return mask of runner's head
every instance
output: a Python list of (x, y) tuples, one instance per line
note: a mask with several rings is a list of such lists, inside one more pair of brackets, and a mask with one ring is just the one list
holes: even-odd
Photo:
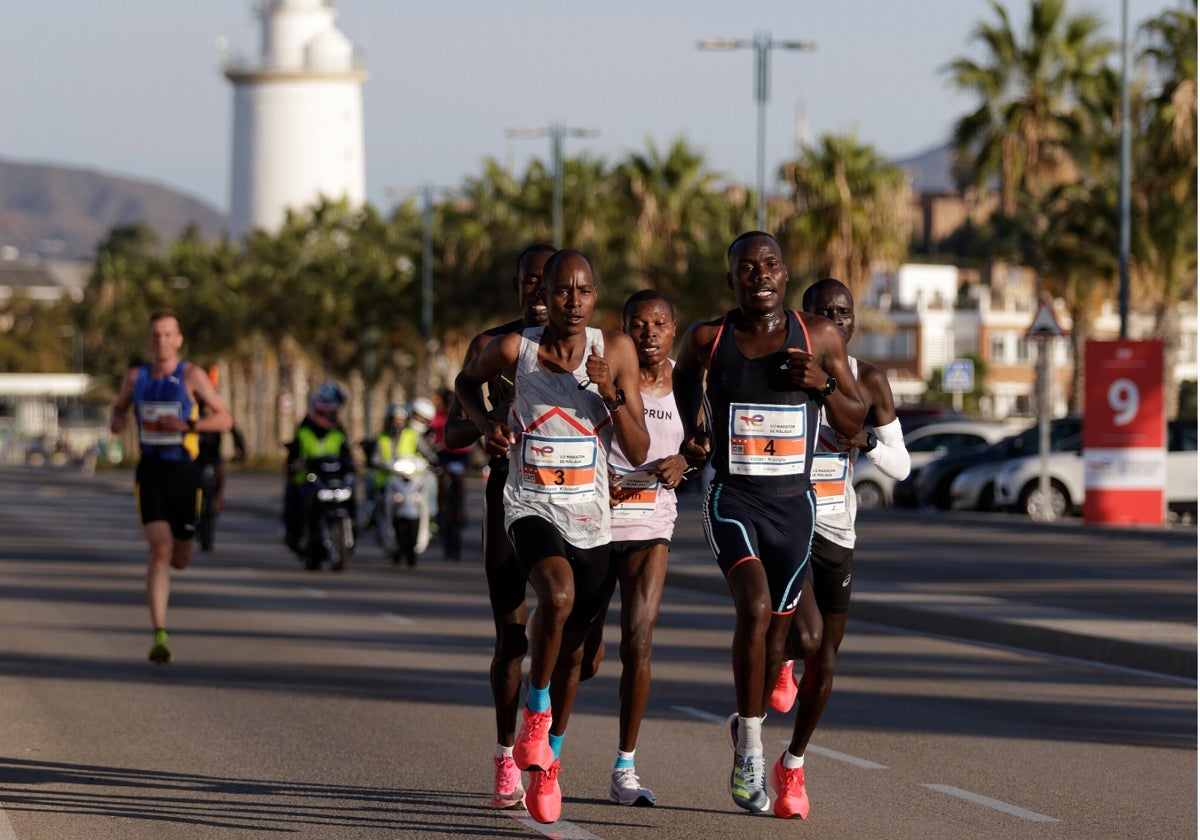
[(841, 282), (831, 277), (817, 281), (805, 291), (802, 301), (802, 308), (806, 312), (827, 317), (835, 323), (843, 337), (844, 342), (848, 344), (853, 336), (855, 328), (855, 309), (853, 296), (848, 288)]

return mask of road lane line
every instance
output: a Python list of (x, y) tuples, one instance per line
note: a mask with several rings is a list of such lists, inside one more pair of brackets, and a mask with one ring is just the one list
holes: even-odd
[(18, 840), (16, 833), (11, 824), (3, 807), (0, 807), (0, 840)]
[(1060, 822), (1056, 818), (1030, 811), (1017, 806), (947, 785), (935, 784), (925, 784), (921, 786), (943, 793), (1029, 821), (1040, 822)]
[(400, 615), (388, 612), (383, 612), (378, 615), (385, 620), (404, 625), (410, 625), (415, 623), (413, 619)]
[(526, 813), (517, 811), (505, 810), (506, 815), (536, 832), (554, 840), (603, 840), (599, 836), (595, 835), (576, 825), (561, 819), (553, 823), (547, 824), (539, 823)]
[(305, 587), (300, 587), (301, 593), (313, 598), (323, 598), (327, 597), (326, 593), (322, 590), (307, 586)]
[[(885, 765), (814, 745), (810, 743), (806, 749), (806, 754), (811, 753), (866, 769), (879, 770), (890, 769)], [(790, 742), (783, 741), (785, 745)]]
[(729, 716), (722, 716), (713, 714), (704, 710), (688, 706), (673, 706), (672, 709), (683, 713), (701, 720), (724, 724)]

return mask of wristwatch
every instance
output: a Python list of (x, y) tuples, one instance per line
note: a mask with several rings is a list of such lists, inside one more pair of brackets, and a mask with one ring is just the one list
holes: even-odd
[(610, 413), (614, 414), (624, 406), (626, 402), (626, 395), (622, 388), (617, 388), (615, 394), (614, 400), (611, 404), (608, 400), (604, 400), (604, 404)]
[(837, 388), (837, 381), (833, 376), (829, 376), (826, 381), (824, 388), (821, 392), (823, 396), (829, 396), (835, 392)]
[(875, 434), (869, 431), (866, 435), (866, 442), (864, 446), (859, 447), (861, 452), (868, 453), (878, 446), (878, 440)]
[(188, 426), (189, 431), (194, 433), (196, 430), (196, 423), (195, 419), (190, 418), (186, 421)]

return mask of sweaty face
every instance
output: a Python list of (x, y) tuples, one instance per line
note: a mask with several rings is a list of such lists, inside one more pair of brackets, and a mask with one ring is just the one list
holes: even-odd
[(855, 313), (853, 300), (844, 288), (833, 286), (827, 286), (817, 293), (810, 305), (809, 312), (829, 318), (836, 324), (843, 337), (845, 343), (849, 343), (854, 333), (855, 325)]
[(729, 257), (729, 281), (742, 310), (753, 313), (782, 309), (789, 276), (778, 245), (771, 237), (757, 236), (740, 241)]
[(633, 339), (641, 367), (647, 367), (663, 362), (669, 357), (676, 335), (676, 323), (669, 306), (661, 300), (649, 300), (638, 303), (632, 310), (625, 326), (625, 332)]
[(589, 264), (582, 258), (572, 254), (555, 262), (552, 271), (544, 277), (548, 310), (548, 320), (564, 333), (571, 334), (583, 332), (588, 323), (597, 300), (598, 292)]
[(547, 311), (545, 289), (543, 284), (545, 264), (553, 252), (549, 251), (535, 251), (526, 255), (521, 261), (516, 278), (523, 320), (528, 324), (544, 325), (547, 321)]

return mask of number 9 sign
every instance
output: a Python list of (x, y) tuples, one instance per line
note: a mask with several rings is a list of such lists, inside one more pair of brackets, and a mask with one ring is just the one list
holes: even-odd
[(1113, 380), (1107, 389), (1108, 403), (1113, 412), (1113, 425), (1118, 426), (1126, 426), (1136, 418), (1139, 406), (1139, 389), (1135, 382), (1127, 378)]

